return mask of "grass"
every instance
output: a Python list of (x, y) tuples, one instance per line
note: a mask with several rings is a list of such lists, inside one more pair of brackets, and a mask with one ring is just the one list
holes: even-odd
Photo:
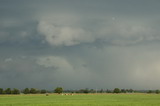
[(53, 94), (48, 96), (42, 95), (1, 95), (0, 98), (0, 106), (160, 106), (160, 95), (156, 94), (101, 94), (93, 95), (89, 94), (85, 95), (67, 95), (61, 96), (63, 95), (57, 95)]

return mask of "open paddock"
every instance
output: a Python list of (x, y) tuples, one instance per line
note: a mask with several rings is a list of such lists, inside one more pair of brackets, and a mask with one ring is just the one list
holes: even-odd
[(68, 95), (64, 96), (56, 94), (49, 94), (49, 96), (47, 96), (44, 94), (27, 95), (21, 94), (23, 95), (0, 95), (0, 106), (160, 106), (160, 95), (158, 94), (80, 94)]

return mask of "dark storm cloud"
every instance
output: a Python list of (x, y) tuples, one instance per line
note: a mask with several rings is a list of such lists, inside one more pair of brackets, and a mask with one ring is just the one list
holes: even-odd
[(0, 82), (2, 87), (12, 87), (19, 88), (30, 87), (45, 88), (49, 89), (58, 86), (62, 86), (67, 89), (74, 88), (72, 89), (87, 88), (107, 88), (111, 89), (117, 87), (123, 88), (146, 89), (155, 89), (159, 87), (157, 84), (160, 66), (158, 64), (160, 63), (159, 54), (160, 53), (159, 46), (160, 35), (159, 29), (160, 17), (159, 12), (160, 2), (157, 0), (152, 1), (150, 0), (92, 0), (83, 0), (79, 1), (71, 0), (16, 0), (1, 0), (0, 3), (0, 68)]

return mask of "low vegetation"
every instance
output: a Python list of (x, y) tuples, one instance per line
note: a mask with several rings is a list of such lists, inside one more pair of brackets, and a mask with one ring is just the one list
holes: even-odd
[(6, 89), (0, 88), (0, 95), (9, 94), (17, 94), (15, 95), (20, 94), (40, 94), (51, 93), (55, 93), (59, 94), (64, 93), (78, 93), (76, 94), (83, 93), (87, 94), (89, 93), (93, 93), (91, 94), (98, 93), (147, 93), (154, 94), (152, 93), (159, 94), (160, 92), (160, 90), (140, 90), (126, 89), (122, 89), (116, 88), (112, 90), (108, 90), (107, 88), (107, 90), (101, 89), (97, 90), (93, 89), (89, 89), (85, 88), (87, 89), (73, 90), (65, 90), (61, 87), (58, 87), (52, 90), (48, 90), (42, 89), (41, 90), (34, 88), (26, 88), (22, 90), (21, 90), (14, 88), (15, 89), (7, 88)]

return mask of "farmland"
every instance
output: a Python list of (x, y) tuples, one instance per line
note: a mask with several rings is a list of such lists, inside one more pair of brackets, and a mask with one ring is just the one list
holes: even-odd
[(0, 106), (159, 106), (160, 104), (160, 95), (158, 94), (92, 94), (68, 95), (61, 95), (51, 94), (48, 96), (42, 95), (44, 94), (27, 95), (21, 94), (23, 95), (1, 95), (0, 98)]

